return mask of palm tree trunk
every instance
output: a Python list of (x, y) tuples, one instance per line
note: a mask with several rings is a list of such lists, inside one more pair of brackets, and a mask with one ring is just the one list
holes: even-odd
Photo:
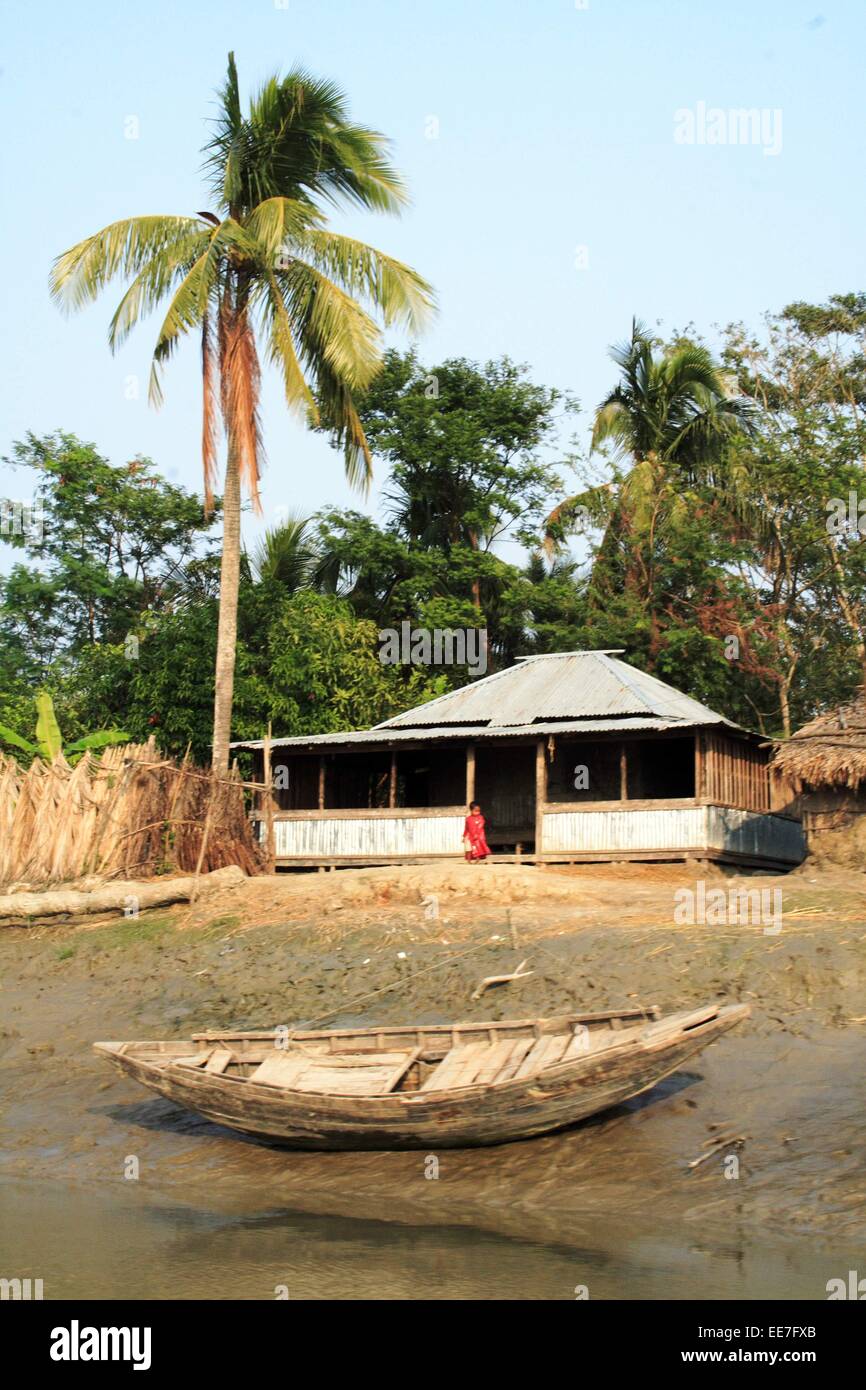
[(215, 679), (212, 767), (214, 773), (220, 774), (228, 772), (236, 647), (240, 560), (241, 518), (241, 496), (237, 449), (230, 438), (226, 469), (223, 502), (223, 542), (221, 562), (220, 597)]

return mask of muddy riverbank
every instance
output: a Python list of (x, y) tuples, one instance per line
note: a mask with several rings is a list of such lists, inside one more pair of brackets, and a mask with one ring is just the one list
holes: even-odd
[[(50, 1264), (49, 1231), (68, 1226), (69, 1267), (56, 1255), (55, 1289), (83, 1281), (95, 1298), (111, 1281), (116, 1240), (150, 1251), (120, 1297), (167, 1279), (174, 1291), (150, 1296), (198, 1297), (208, 1262), (229, 1245), (249, 1267), (242, 1297), (269, 1297), (284, 1282), (294, 1296), (413, 1296), (570, 1297), (581, 1282), (599, 1297), (824, 1297), (826, 1281), (852, 1266), (866, 1239), (866, 907), (862, 875), (805, 873), (747, 883), (782, 891), (782, 930), (769, 934), (763, 925), (674, 926), (674, 893), (695, 878), (683, 868), (545, 873), (458, 868), (255, 880), (218, 901), (99, 924), (10, 929), (0, 934), (0, 1200), (9, 1210), (4, 1258), (23, 1262), (35, 1243)], [(181, 1037), (201, 1027), (426, 1021), (530, 1016), (567, 1010), (657, 1004), (667, 1011), (720, 997), (750, 1003), (752, 1019), (653, 1092), (566, 1133), (495, 1149), (441, 1154), (435, 1179), (423, 1154), (290, 1154), (245, 1140), (176, 1109), (113, 1073), (89, 1049), (95, 1038)], [(746, 1137), (732, 1165), (729, 1153), (689, 1168), (719, 1127)], [(531, 977), (470, 999), (482, 977), (509, 971), (525, 958)], [(174, 1283), (159, 1262), (177, 1258)]]

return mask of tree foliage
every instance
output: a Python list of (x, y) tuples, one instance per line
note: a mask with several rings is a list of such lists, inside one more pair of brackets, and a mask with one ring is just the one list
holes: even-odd
[[(534, 652), (609, 647), (737, 721), (771, 736), (797, 727), (820, 709), (851, 697), (866, 676), (866, 297), (840, 294), (823, 305), (792, 304), (753, 331), (731, 324), (715, 358), (690, 333), (622, 357), (636, 390), (610, 394), (629, 414), (613, 434), (601, 427), (616, 455), (597, 451), (581, 497), (594, 499), (580, 559), (563, 544), (570, 522), (560, 474), (577, 456), (559, 441), (559, 423), (573, 408), (504, 360), (481, 366), (459, 359), (426, 369), (414, 354), (389, 354), (379, 383), (358, 398), (373, 453), (391, 470), (390, 507), (380, 522), (356, 510), (329, 508), (274, 528), (240, 568), (234, 738), (260, 737), (270, 720), (276, 734), (307, 734), (372, 724), (471, 678), (469, 669), (382, 665), (378, 653), (383, 628), (487, 628), (492, 669)], [(198, 499), (165, 482), (147, 459), (115, 466), (68, 434), (24, 440), (11, 461), (33, 472), (44, 506), (43, 539), (12, 534), (13, 564), (0, 583), (0, 725), (27, 742), (36, 723), (35, 691), (49, 691), (70, 741), (118, 725), (137, 739), (153, 733), (165, 751), (206, 757), (210, 740), (217, 613), (215, 556)], [(730, 426), (681, 449), (682, 423), (713, 385), (711, 412), (737, 402)], [(690, 381), (685, 404), (672, 405), (675, 381)], [(544, 552), (555, 525), (561, 526), (553, 556)]]

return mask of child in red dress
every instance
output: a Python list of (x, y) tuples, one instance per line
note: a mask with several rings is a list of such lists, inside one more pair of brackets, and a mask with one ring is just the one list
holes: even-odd
[(485, 835), (485, 819), (481, 812), (480, 803), (472, 802), (464, 826), (463, 839), (466, 862), (477, 862), (489, 856), (490, 852)]

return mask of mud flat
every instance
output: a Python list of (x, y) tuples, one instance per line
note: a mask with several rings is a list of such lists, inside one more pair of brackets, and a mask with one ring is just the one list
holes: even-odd
[[(761, 924), (674, 926), (675, 893), (696, 878), (684, 867), (562, 872), (457, 866), (446, 869), (376, 870), (252, 880), (202, 904), (94, 924), (8, 929), (0, 933), (0, 1183), (2, 1271), (47, 1278), (46, 1296), (266, 1297), (283, 1287), (294, 1297), (573, 1297), (585, 1285), (591, 1297), (826, 1297), (826, 1282), (862, 1264), (866, 1232), (866, 904), (863, 875), (837, 871), (748, 879), (744, 886), (782, 891), (782, 930), (769, 934)], [(666, 1011), (717, 998), (749, 1002), (752, 1019), (654, 1091), (572, 1130), (526, 1143), (466, 1152), (331, 1155), (287, 1153), (218, 1129), (116, 1076), (89, 1051), (93, 1039), (183, 1036), (201, 1027), (417, 1022), (529, 1016), (560, 1011), (657, 1004)], [(531, 977), (470, 999), (482, 977), (507, 972), (526, 957)], [(745, 1138), (696, 1167), (689, 1166), (720, 1133)]]

